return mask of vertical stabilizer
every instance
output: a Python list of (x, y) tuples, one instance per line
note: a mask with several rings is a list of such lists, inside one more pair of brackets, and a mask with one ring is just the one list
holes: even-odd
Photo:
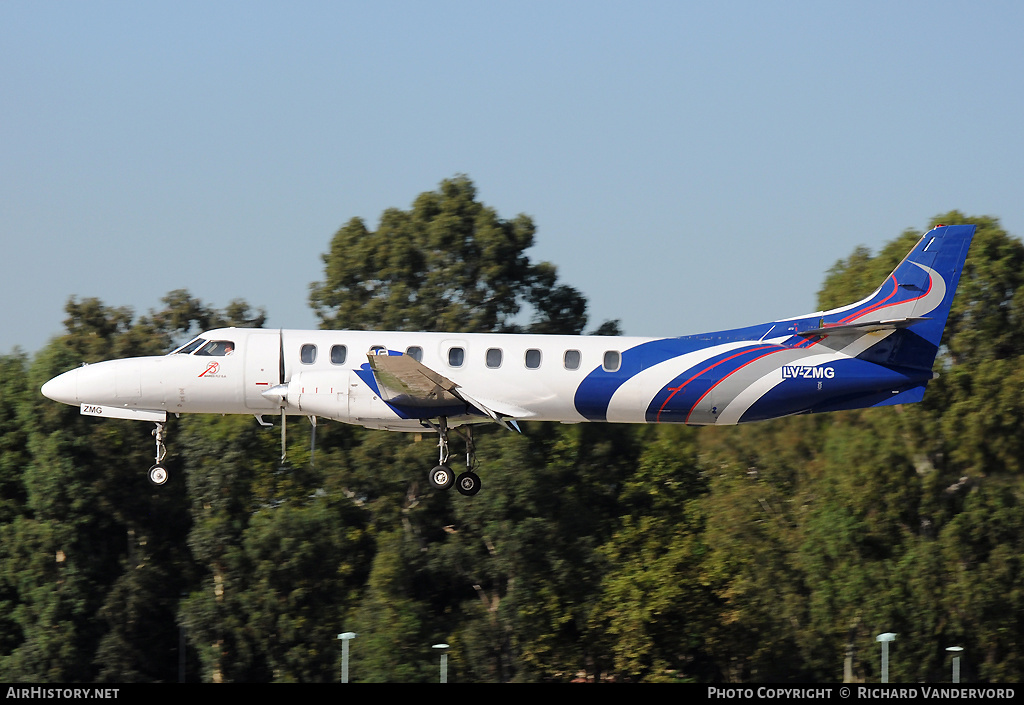
[(859, 357), (890, 366), (931, 369), (938, 349), (976, 226), (972, 225), (936, 226), (924, 235), (914, 248), (873, 294), (860, 302), (823, 313), (820, 332), (827, 334), (862, 334), (871, 330), (891, 329), (891, 334), (878, 344), (868, 348)]

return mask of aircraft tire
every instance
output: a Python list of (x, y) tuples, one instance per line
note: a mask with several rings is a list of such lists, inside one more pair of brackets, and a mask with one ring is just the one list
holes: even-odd
[(441, 490), (447, 490), (455, 483), (455, 477), (450, 468), (444, 465), (438, 465), (429, 472), (428, 479), (433, 488)]
[(166, 468), (166, 467), (158, 463), (151, 467), (148, 472), (148, 478), (151, 484), (155, 486), (162, 486), (169, 480), (169, 473)]
[(460, 493), (466, 496), (474, 496), (481, 490), (481, 481), (478, 475), (472, 472), (466, 472), (459, 475), (455, 483), (457, 488)]

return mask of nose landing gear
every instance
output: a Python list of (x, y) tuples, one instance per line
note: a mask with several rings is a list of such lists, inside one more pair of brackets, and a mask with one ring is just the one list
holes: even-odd
[(166, 447), (163, 441), (163, 423), (157, 422), (151, 434), (155, 437), (156, 447), (156, 463), (148, 471), (148, 478), (151, 484), (155, 486), (162, 486), (169, 480), (169, 473), (163, 462), (166, 455)]

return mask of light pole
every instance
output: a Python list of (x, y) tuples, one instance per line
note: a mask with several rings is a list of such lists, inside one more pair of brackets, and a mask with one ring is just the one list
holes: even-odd
[(449, 644), (445, 643), (439, 643), (432, 646), (433, 649), (437, 649), (441, 651), (440, 664), (440, 683), (447, 683), (447, 655), (449, 647)]
[(349, 641), (357, 637), (357, 633), (351, 632), (346, 632), (344, 633), (338, 634), (337, 638), (342, 641), (342, 656), (341, 679), (341, 683), (348, 683), (349, 681), (348, 667), (349, 651)]
[(953, 654), (952, 663), (952, 683), (960, 683), (960, 654), (964, 649), (960, 646), (952, 646), (945, 649)]
[(882, 646), (881, 661), (881, 683), (888, 683), (888, 669), (889, 665), (888, 648), (888, 644), (896, 638), (896, 633), (887, 632), (880, 634), (876, 637), (876, 641), (881, 642)]

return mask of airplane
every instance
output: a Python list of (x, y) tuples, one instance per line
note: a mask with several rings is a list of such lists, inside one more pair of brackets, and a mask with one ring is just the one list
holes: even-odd
[[(438, 433), (439, 461), (427, 474), (431, 486), (472, 496), (480, 490), (472, 432), (475, 424), (494, 423), (517, 432), (522, 421), (730, 425), (794, 415), (919, 402), (923, 397), (975, 228), (971, 225), (939, 225), (927, 232), (878, 289), (860, 301), (834, 309), (731, 330), (676, 337), (648, 337), (331, 330), (279, 330), (228, 328), (207, 331), (164, 356), (137, 357), (82, 365), (43, 384), (41, 393), (53, 400), (80, 407), (81, 415), (155, 422), (156, 462), (149, 470), (149, 481), (158, 486), (168, 482), (163, 428), (169, 413), (253, 414), (261, 425), (272, 426), (263, 416), (281, 415), (283, 459), (287, 416), (308, 416), (315, 430), (318, 417), (380, 430)], [(456, 477), (450, 466), (449, 439), (453, 432), (466, 442), (466, 470)]]

